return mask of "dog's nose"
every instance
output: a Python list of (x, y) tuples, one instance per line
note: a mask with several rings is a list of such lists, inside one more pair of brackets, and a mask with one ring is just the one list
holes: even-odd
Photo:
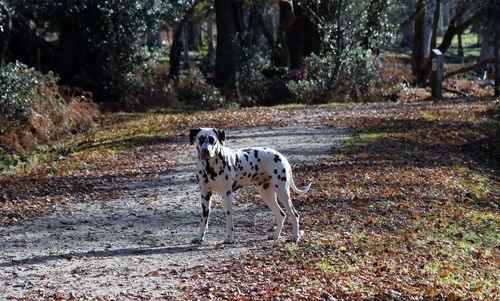
[(209, 157), (209, 153), (208, 149), (202, 149), (201, 154), (203, 158), (205, 158)]

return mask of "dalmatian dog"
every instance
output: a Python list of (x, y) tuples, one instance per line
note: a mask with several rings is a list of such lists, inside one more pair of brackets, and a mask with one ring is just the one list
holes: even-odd
[[(226, 222), (224, 243), (229, 244), (234, 243), (233, 206), (233, 192), (242, 186), (255, 184), (263, 200), (275, 215), (276, 229), (269, 239), (279, 239), (287, 213), (293, 225), (293, 233), (289, 241), (297, 243), (299, 239), (299, 215), (293, 206), (290, 194), (290, 188), (301, 195), (307, 193), (311, 184), (301, 190), (296, 187), (293, 180), (291, 167), (287, 159), (280, 153), (273, 149), (259, 147), (235, 150), (224, 146), (225, 132), (214, 128), (200, 128), (190, 130), (190, 145), (196, 144), (197, 152), (197, 178), (201, 191), (202, 216), (197, 235), (191, 242), (196, 243), (202, 243), (207, 228), (211, 204), (212, 193), (219, 193), (224, 199)], [(277, 200), (286, 210), (286, 214), (282, 209)]]

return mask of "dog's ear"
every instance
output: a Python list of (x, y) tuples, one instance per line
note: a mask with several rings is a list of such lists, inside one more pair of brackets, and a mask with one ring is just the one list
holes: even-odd
[(225, 140), (225, 131), (217, 129), (214, 129), (214, 131), (216, 134), (220, 143), (223, 145)]
[(197, 129), (191, 129), (190, 132), (189, 137), (191, 146), (192, 145), (193, 145), (196, 139), (197, 134), (202, 130), (199, 128)]

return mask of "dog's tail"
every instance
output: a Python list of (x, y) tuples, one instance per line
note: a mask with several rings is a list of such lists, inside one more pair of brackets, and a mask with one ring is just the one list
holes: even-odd
[(302, 189), (298, 189), (295, 184), (293, 178), (293, 177), (290, 172), (290, 186), (294, 192), (301, 194), (306, 194), (310, 189), (312, 183), (310, 183)]

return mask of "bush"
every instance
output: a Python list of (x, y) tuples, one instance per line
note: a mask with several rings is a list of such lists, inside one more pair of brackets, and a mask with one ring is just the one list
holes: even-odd
[[(61, 78), (61, 82), (67, 85), (81, 87), (94, 93), (94, 97), (100, 101), (116, 101), (125, 87), (127, 74), (134, 71), (136, 67), (145, 61), (144, 44), (153, 43), (152, 34), (179, 10), (179, 4), (173, 4), (168, 1), (118, 0), (55, 1), (51, 0), (17, 0), (7, 2), (6, 9), (0, 9), (0, 46), (6, 47), (1, 59), (9, 60), (15, 58), (31, 66), (40, 65), (41, 70), (54, 70)], [(7, 30), (7, 9), (11, 18), (12, 30)], [(41, 50), (41, 62), (35, 59), (37, 50)]]
[(138, 66), (134, 72), (129, 72), (125, 79), (125, 86), (119, 99), (118, 104), (119, 109), (127, 111), (144, 111), (150, 109), (160, 108), (170, 106), (175, 106), (177, 103), (177, 96), (174, 90), (173, 84), (166, 78), (167, 71), (165, 66), (158, 64), (152, 59), (150, 62)]
[(19, 62), (15, 62), (7, 65), (4, 69), (0, 70), (0, 135), (15, 128), (21, 123), (26, 121), (30, 113), (29, 109), (35, 104), (40, 101), (39, 95), (36, 93), (38, 84), (39, 84), (41, 75), (32, 68), (29, 68), (25, 65)]
[(303, 100), (319, 102), (328, 101), (333, 94), (348, 94), (352, 100), (358, 100), (368, 92), (379, 66), (379, 60), (380, 50), (391, 43), (395, 37), (396, 28), (393, 24), (399, 24), (388, 17), (398, 15), (401, 6), (394, 1), (349, 1), (335, 1), (307, 2), (308, 11), (320, 31), (322, 49), (320, 55), (313, 55), (306, 59), (304, 79), (290, 81), (287, 86), (295, 96)]
[(92, 126), (99, 115), (97, 107), (91, 100), (91, 93), (84, 93), (77, 89), (61, 89), (57, 84), (57, 78), (50, 74), (42, 74), (20, 63), (12, 63), (7, 65), (0, 75), (0, 155), (5, 153), (20, 154), (34, 149), (39, 145), (51, 142), (71, 133), (87, 129)]
[(225, 102), (225, 98), (216, 87), (208, 83), (202, 72), (196, 67), (193, 64), (189, 69), (187, 75), (181, 75), (175, 86), (175, 90), (179, 101), (187, 102), (187, 103), (199, 105), (206, 109), (214, 109), (223, 106)]

